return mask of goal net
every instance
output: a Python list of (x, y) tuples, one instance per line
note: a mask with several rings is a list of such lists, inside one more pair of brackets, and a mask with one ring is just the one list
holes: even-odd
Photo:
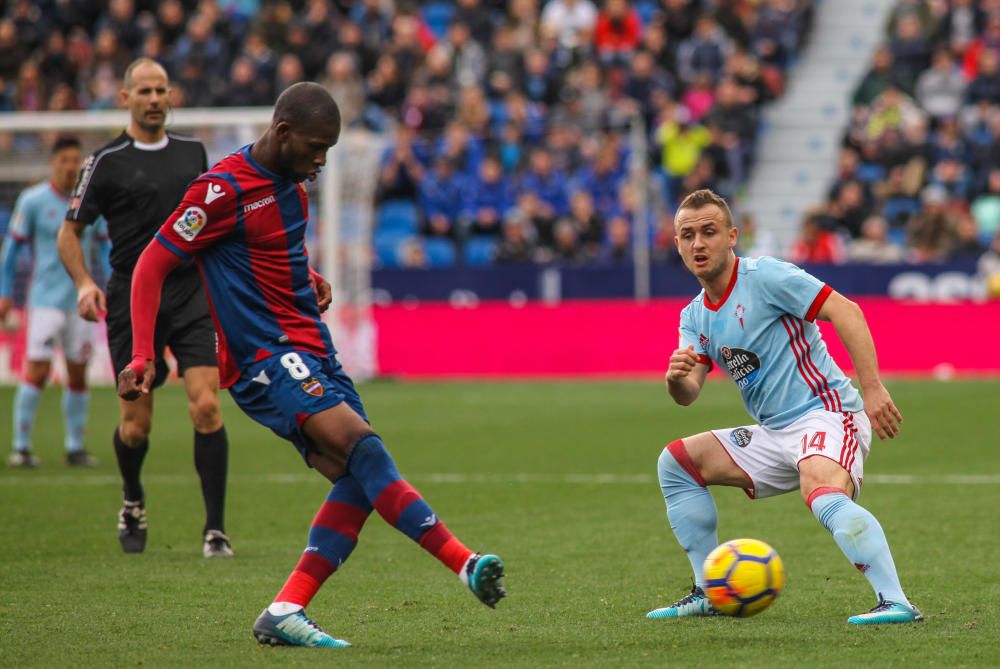
[[(333, 304), (323, 318), (330, 328), (346, 371), (359, 381), (377, 374), (376, 331), (371, 309), (371, 246), (374, 194), (384, 139), (365, 131), (345, 130), (329, 155), (327, 165), (315, 183), (307, 184), (310, 200), (309, 250), (313, 264), (333, 285)], [(0, 230), (5, 231), (17, 196), (25, 188), (48, 177), (48, 149), (59, 134), (74, 134), (82, 141), (85, 156), (118, 135), (128, 124), (127, 111), (89, 111), (81, 112), (16, 113), (0, 114)], [(206, 146), (210, 165), (232, 151), (255, 140), (271, 122), (271, 108), (173, 109), (168, 118), (168, 129), (200, 138)], [(0, 383), (18, 379), (23, 351), (23, 312), (16, 311), (0, 329)], [(101, 323), (89, 372), (91, 382), (104, 385), (113, 381), (105, 334)], [(21, 305), (30, 273), (30, 260), (22, 253), (15, 282), (15, 302)], [(57, 360), (56, 373), (64, 367)]]

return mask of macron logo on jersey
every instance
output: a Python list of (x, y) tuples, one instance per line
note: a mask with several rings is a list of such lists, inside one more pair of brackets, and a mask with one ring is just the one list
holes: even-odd
[(205, 204), (208, 205), (226, 194), (221, 185), (214, 183), (210, 183), (206, 192), (205, 199)]
[(243, 210), (245, 214), (276, 202), (276, 199), (274, 195), (270, 195), (262, 199), (244, 205)]

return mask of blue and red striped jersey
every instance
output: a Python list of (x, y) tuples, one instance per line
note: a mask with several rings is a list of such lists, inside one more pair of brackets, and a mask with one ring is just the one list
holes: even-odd
[(227, 156), (190, 184), (181, 202), (159, 230), (155, 238), (180, 258), (195, 257), (203, 277), (218, 335), (218, 355), (222, 387), (229, 387), (239, 378), (240, 370), (257, 361), (289, 350), (302, 350), (325, 356), (336, 353), (327, 327), (322, 321), (310, 274), (305, 238), (308, 221), (308, 197), (302, 185), (274, 174), (252, 159), (249, 145)]

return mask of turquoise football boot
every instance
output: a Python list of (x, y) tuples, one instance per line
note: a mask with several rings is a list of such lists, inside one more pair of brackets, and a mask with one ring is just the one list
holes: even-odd
[(877, 606), (867, 612), (850, 617), (847, 623), (857, 625), (867, 625), (890, 624), (920, 622), (924, 620), (920, 611), (914, 606), (884, 600), (880, 600)]
[(501, 581), (504, 574), (504, 564), (500, 557), (492, 554), (481, 555), (477, 554), (470, 558), (465, 568), (469, 588), (480, 601), (491, 608), (495, 608), (496, 604), (507, 595)]
[(657, 619), (687, 617), (702, 617), (719, 615), (711, 604), (704, 592), (699, 586), (694, 585), (690, 593), (670, 606), (655, 609), (646, 614), (646, 619)]
[(260, 644), (275, 646), (293, 646), (339, 648), (347, 647), (352, 644), (344, 640), (334, 638), (321, 629), (316, 623), (306, 616), (304, 609), (280, 616), (272, 615), (266, 608), (255, 622), (252, 633)]

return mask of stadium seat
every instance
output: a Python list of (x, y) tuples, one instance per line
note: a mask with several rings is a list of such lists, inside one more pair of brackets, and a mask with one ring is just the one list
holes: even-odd
[(855, 174), (858, 179), (865, 183), (872, 183), (885, 180), (886, 176), (886, 171), (883, 166), (873, 163), (861, 163), (858, 167)]
[(472, 237), (466, 241), (463, 253), (463, 260), (467, 265), (476, 266), (481, 266), (491, 264), (496, 254), (497, 242), (495, 239), (488, 237)]
[(640, 17), (643, 26), (649, 26), (659, 11), (659, 3), (648, 0), (639, 0), (634, 7)]
[(920, 203), (916, 198), (902, 197), (894, 197), (888, 199), (883, 206), (882, 213), (883, 217), (891, 227), (904, 224), (907, 218), (920, 210)]
[(429, 267), (449, 267), (454, 265), (456, 260), (456, 250), (453, 242), (447, 239), (437, 238), (429, 238), (424, 241), (424, 250)]
[(454, 7), (453, 3), (447, 2), (431, 2), (424, 6), (422, 10), (423, 16), (428, 27), (437, 39), (443, 39), (451, 22), (454, 12)]
[(376, 230), (373, 237), (373, 244), (377, 261), (383, 267), (391, 268), (401, 266), (401, 250), (406, 243), (419, 240), (417, 236), (405, 231), (390, 231)]
[(903, 227), (890, 227), (888, 234), (888, 239), (891, 243), (904, 248), (907, 246), (907, 238), (906, 229)]
[(391, 200), (385, 202), (379, 207), (377, 215), (377, 230), (385, 232), (394, 232), (412, 234), (417, 232), (419, 227), (419, 219), (416, 206), (413, 202), (405, 200)]

